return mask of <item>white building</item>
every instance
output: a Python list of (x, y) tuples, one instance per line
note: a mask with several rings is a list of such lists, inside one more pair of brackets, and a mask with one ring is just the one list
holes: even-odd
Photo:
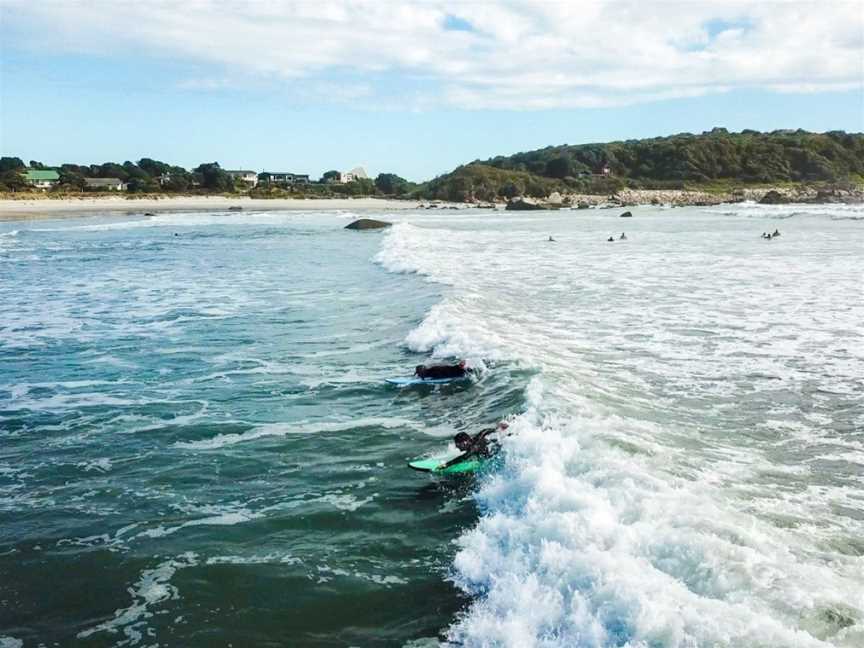
[(125, 191), (128, 187), (128, 185), (118, 178), (84, 178), (86, 188), (88, 189), (114, 191)]
[(288, 172), (271, 172), (263, 171), (258, 177), (260, 182), (268, 184), (296, 185), (299, 184), (310, 184), (309, 174), (299, 174)]
[(250, 170), (226, 170), (225, 172), (235, 181), (239, 179), (253, 187), (257, 185), (258, 181), (258, 176), (257, 172)]
[(356, 167), (350, 171), (341, 173), (340, 176), (340, 182), (344, 184), (360, 179), (368, 179), (368, 175), (363, 167)]
[(24, 170), (24, 179), (33, 187), (44, 190), (53, 188), (59, 181), (59, 175), (57, 171), (53, 169), (28, 169)]

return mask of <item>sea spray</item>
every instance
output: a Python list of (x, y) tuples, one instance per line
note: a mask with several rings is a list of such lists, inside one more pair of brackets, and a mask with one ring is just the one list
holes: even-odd
[[(745, 248), (731, 263), (687, 237), (677, 252), (668, 239), (679, 235), (657, 220), (646, 225), (643, 246), (614, 253), (597, 251), (581, 232), (571, 231), (571, 245), (541, 255), (523, 232), (506, 229), (446, 232), (399, 224), (387, 237), (376, 260), (393, 271), (416, 273), (447, 286), (442, 299), (404, 340), (409, 349), (445, 356), (475, 354), (534, 367), (540, 374), (527, 386), (524, 410), (503, 442), (504, 467), (478, 484), (481, 519), (459, 539), (452, 577), (475, 600), (449, 629), (448, 638), (458, 645), (555, 646), (858, 646), (864, 636), (864, 586), (860, 554), (831, 552), (812, 532), (848, 534), (861, 523), (816, 512), (796, 492), (812, 475), (809, 466), (792, 463), (772, 448), (796, 443), (798, 425), (831, 447), (856, 447), (860, 440), (812, 427), (814, 413), (787, 406), (825, 354), (799, 337), (807, 329), (831, 345), (830, 392), (850, 398), (860, 391), (860, 356), (846, 345), (864, 330), (843, 312), (844, 326), (832, 333), (819, 329), (819, 315), (805, 315), (793, 305), (813, 286), (838, 283), (815, 307), (828, 313), (847, 301), (836, 299), (856, 281), (842, 242), (831, 263), (801, 268), (803, 250), (794, 238), (783, 251)], [(754, 304), (778, 304), (781, 312), (689, 297), (726, 292), (736, 300), (736, 286), (756, 280)], [(845, 210), (810, 209), (808, 227), (818, 227), (826, 250), (836, 247), (836, 233), (821, 233)], [(733, 219), (796, 217), (793, 211), (747, 205), (721, 215)], [(859, 509), (840, 483), (814, 488), (821, 506), (831, 500)], [(792, 264), (801, 283), (759, 284)], [(775, 402), (768, 417), (759, 412), (760, 392)], [(718, 228), (737, 241), (741, 236), (728, 222)], [(792, 307), (797, 324), (785, 327), (783, 312)], [(768, 444), (748, 431), (772, 430)], [(736, 379), (736, 364), (743, 363), (748, 380)], [(716, 356), (718, 346), (740, 361)], [(618, 264), (619, 276), (611, 275), (604, 264)], [(656, 282), (658, 278), (681, 282), (681, 287)], [(724, 274), (705, 274), (718, 263)], [(849, 306), (861, 318), (861, 302)], [(705, 376), (706, 368), (727, 378)], [(821, 424), (837, 424), (830, 414)], [(784, 327), (778, 335), (765, 326)]]

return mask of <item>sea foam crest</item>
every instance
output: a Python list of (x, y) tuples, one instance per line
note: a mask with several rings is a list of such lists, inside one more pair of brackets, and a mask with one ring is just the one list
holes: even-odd
[[(376, 260), (391, 271), (418, 273), (444, 285), (442, 300), (405, 339), (409, 348), (442, 356), (475, 353), (526, 362), (542, 371), (526, 388), (526, 412), (511, 423), (511, 435), (504, 440), (504, 466), (480, 485), (477, 497), (483, 513), (475, 527), (461, 535), (452, 573), (455, 582), (476, 600), (449, 630), (449, 640), (463, 646), (753, 646), (864, 646), (864, 587), (861, 556), (825, 552), (806, 527), (778, 527), (728, 488), (759, 466), (758, 448), (738, 448), (733, 440), (715, 451), (728, 462), (711, 461), (669, 439), (674, 432), (691, 444), (698, 434), (691, 430), (676, 431), (650, 418), (623, 416), (617, 406), (604, 404), (625, 382), (614, 383), (584, 356), (603, 335), (587, 336), (583, 311), (573, 311), (571, 291), (578, 289), (589, 296), (605, 276), (607, 257), (590, 249), (544, 251), (538, 268), (537, 248), (524, 235), (507, 230), (445, 231), (397, 224), (386, 237)], [(663, 328), (648, 340), (659, 356), (676, 358), (676, 373), (662, 376), (671, 388), (684, 378), (692, 383), (688, 358)], [(617, 294), (606, 291), (586, 320), (597, 327), (610, 326), (609, 317), (635, 308), (643, 319), (653, 305), (641, 307), (637, 292), (611, 310), (607, 302)], [(632, 264), (631, 278), (655, 271), (651, 259), (631, 252), (617, 263)], [(781, 212), (745, 205), (743, 210), (770, 218)], [(789, 500), (790, 511), (802, 514), (801, 503)], [(639, 388), (629, 398), (641, 398)]]
[[(856, 561), (850, 560), (839, 577), (830, 569), (808, 564), (796, 533), (782, 531), (724, 507), (722, 495), (705, 486), (662, 477), (663, 457), (641, 456), (610, 447), (604, 439), (607, 427), (626, 424), (612, 417), (584, 414), (566, 418), (544, 415), (540, 381), (536, 378), (528, 388), (528, 411), (511, 424), (512, 435), (505, 440), (506, 461), (503, 470), (483, 484), (477, 496), (484, 513), (476, 526), (461, 536), (452, 576), (461, 588), (477, 597), (472, 607), (450, 628), (449, 639), (458, 645), (477, 646), (789, 646), (856, 646), (864, 628), (845, 602), (860, 600), (863, 588), (856, 577)], [(814, 589), (811, 584), (828, 579), (832, 586)], [(811, 610), (802, 621), (799, 610)]]

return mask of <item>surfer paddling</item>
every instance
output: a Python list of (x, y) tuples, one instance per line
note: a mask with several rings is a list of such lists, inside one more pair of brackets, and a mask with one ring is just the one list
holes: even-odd
[(448, 461), (438, 468), (441, 469), (446, 468), (463, 462), (473, 457), (486, 458), (490, 457), (498, 451), (499, 443), (494, 439), (489, 439), (490, 436), (495, 435), (508, 429), (509, 423), (502, 421), (495, 427), (482, 430), (473, 436), (463, 432), (458, 433), (454, 438), (455, 446), (463, 453), (458, 456)]
[(430, 366), (420, 365), (416, 366), (414, 375), (422, 380), (433, 379), (437, 380), (444, 379), (453, 379), (464, 378), (467, 374), (469, 370), (466, 366), (466, 362), (463, 360), (455, 365), (434, 365)]

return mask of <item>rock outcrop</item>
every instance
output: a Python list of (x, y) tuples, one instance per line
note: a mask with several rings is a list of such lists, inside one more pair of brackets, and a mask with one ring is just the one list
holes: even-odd
[(547, 207), (531, 199), (519, 197), (520, 198), (515, 198), (509, 201), (506, 206), (506, 210), (526, 211), (533, 210), (540, 210), (547, 209)]
[(766, 193), (759, 201), (760, 204), (766, 204), (770, 205), (781, 204), (786, 204), (790, 202), (789, 198), (781, 194), (775, 190), (771, 190)]
[(625, 218), (629, 218), (633, 216), (632, 212), (628, 211), (626, 211), (619, 215), (621, 216), (618, 217)]
[(385, 228), (391, 226), (393, 223), (371, 219), (361, 218), (347, 225), (344, 229), (357, 230), (372, 230)]

